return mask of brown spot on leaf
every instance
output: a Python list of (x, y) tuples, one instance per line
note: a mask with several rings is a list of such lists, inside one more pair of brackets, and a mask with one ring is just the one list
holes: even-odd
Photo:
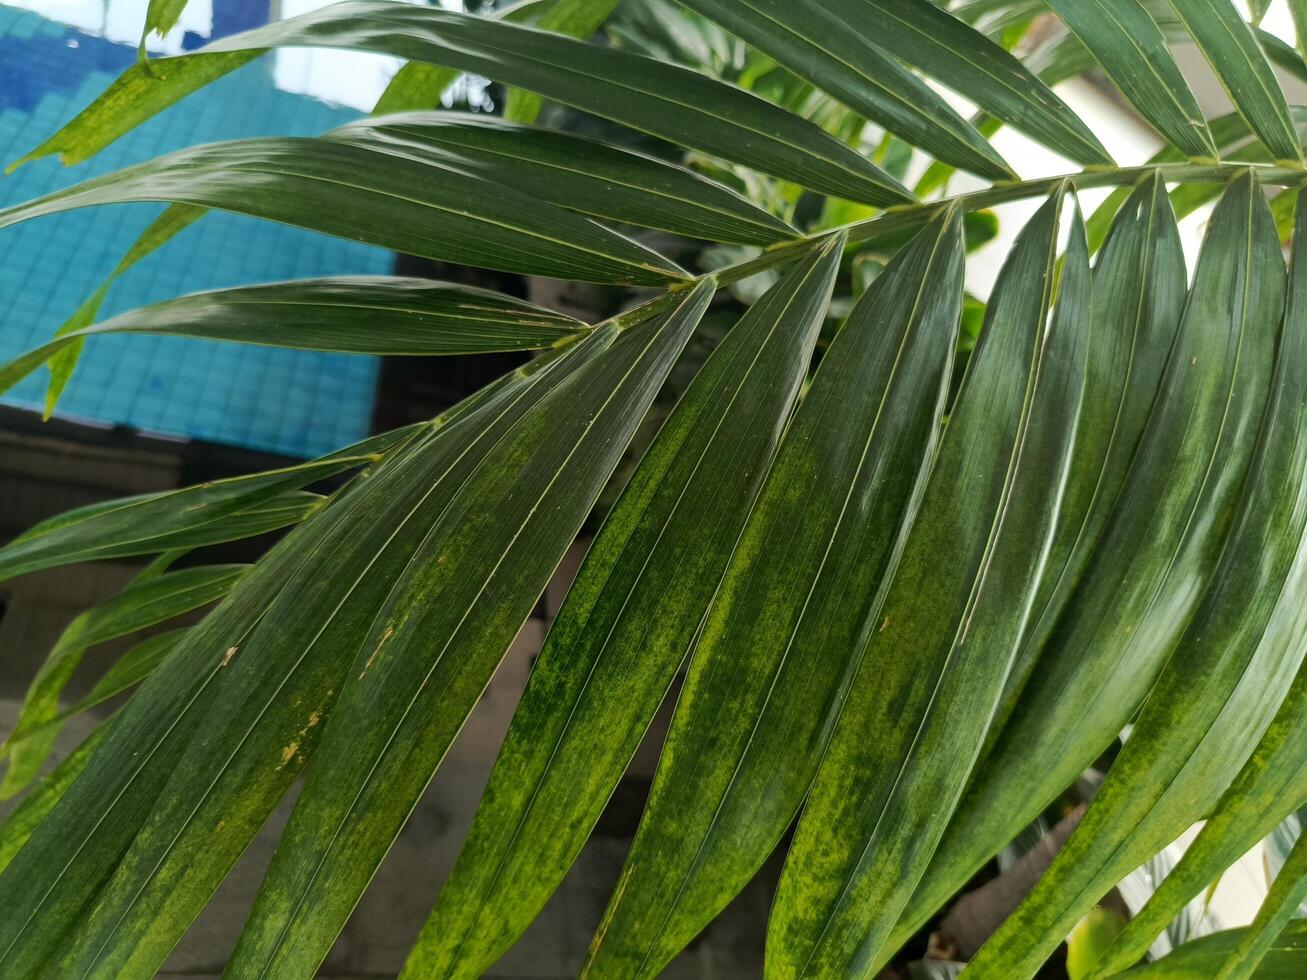
[(236, 654), (238, 650), (238, 646), (231, 646), (225, 652), (219, 665), (220, 669), (225, 668)]
[(387, 626), (375, 649), (366, 662), (362, 672), (359, 676), (360, 681), (364, 677), (376, 659), (385, 643), (394, 633), (394, 627)]

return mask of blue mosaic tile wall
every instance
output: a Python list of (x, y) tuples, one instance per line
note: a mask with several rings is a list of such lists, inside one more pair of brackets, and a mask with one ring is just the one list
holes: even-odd
[[(378, 372), (377, 359), (178, 339), (125, 336), (89, 341), (76, 373), (58, 408), (61, 415), (301, 457), (324, 453), (367, 435)], [(378, 274), (391, 270), (390, 252), (240, 216), (210, 213), (126, 274), (114, 287), (104, 309), (106, 315), (193, 291), (255, 282), (336, 274)], [(0, 360), (6, 360), (44, 341), (101, 282), (161, 207), (124, 204), (43, 218), (0, 231)], [(29, 164), (0, 180), (0, 207), (31, 198), (85, 178), (195, 143), (260, 135), (311, 135), (355, 118), (358, 114), (274, 88), (267, 59), (251, 64), (182, 101), (82, 165), (66, 169), (50, 158)], [(0, 3), (0, 168), (34, 147), (89, 102), (135, 57), (136, 51)], [(266, 18), (267, 0), (219, 0), (215, 4), (215, 36), (256, 25)], [(27, 408), (40, 407), (48, 376), (43, 369), (6, 393), (0, 401)], [(187, 36), (187, 48), (204, 40)]]

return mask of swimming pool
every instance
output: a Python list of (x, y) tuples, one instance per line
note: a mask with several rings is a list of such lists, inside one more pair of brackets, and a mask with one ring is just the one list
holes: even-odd
[[(379, 369), (377, 359), (161, 337), (102, 337), (89, 342), (78, 369), (59, 406), (59, 415), (299, 457), (324, 453), (367, 435)], [(192, 291), (262, 281), (325, 275), (389, 273), (394, 256), (387, 251), (225, 213), (209, 214), (126, 274), (112, 289), (102, 316)], [(40, 219), (0, 231), (0, 360), (7, 360), (45, 340), (101, 282), (161, 207), (125, 204)], [(260, 135), (313, 135), (360, 114), (276, 88), (269, 63), (255, 62), (184, 100), (85, 163), (68, 169), (46, 158), (0, 179), (0, 207), (27, 199), (94, 175), (199, 142)], [(136, 56), (135, 49), (0, 3), (0, 167), (33, 148), (87, 104)], [(215, 4), (214, 35), (254, 25), (266, 16), (267, 0), (222, 0)], [(39, 409), (48, 375), (42, 369), (0, 397), (5, 404)]]

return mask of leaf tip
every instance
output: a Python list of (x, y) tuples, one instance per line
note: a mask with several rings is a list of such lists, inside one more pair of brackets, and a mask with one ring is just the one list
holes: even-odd
[(42, 151), (42, 148), (37, 148), (8, 164), (3, 172), (7, 176), (13, 173), (25, 164), (45, 155)]

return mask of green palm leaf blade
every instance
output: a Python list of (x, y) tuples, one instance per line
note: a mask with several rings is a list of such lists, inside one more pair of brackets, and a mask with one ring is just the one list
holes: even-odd
[(1307, 802), (1307, 670), (1300, 669), (1272, 723), (1208, 817), (1200, 833), (1143, 908), (1132, 919), (1093, 971), (1089, 980), (1098, 980), (1128, 968), (1145, 954), (1157, 936), (1182, 908), (1219, 878), (1221, 874), (1290, 814)]
[(709, 614), (688, 671), (644, 817), (585, 969), (590, 976), (653, 976), (727, 904), (765, 860), (796, 813), (819, 758), (848, 673), (876, 616), (881, 582), (892, 568), (905, 525), (911, 524), (935, 445), (960, 312), (963, 258), (960, 214), (952, 210), (915, 238), (869, 288), (832, 344), (791, 426)]
[(1136, 187), (1119, 212), (1093, 274), (1095, 317), (1104, 327), (1096, 332), (1096, 348), (1090, 362), (1086, 398), (1077, 429), (1075, 466), (1068, 483), (1047, 567), (1038, 589), (1026, 632), (1005, 686), (1005, 696), (991, 725), (991, 733), (1001, 730), (1075, 590), (1109, 522), (1151, 412), (1182, 315), (1187, 289), (1183, 248), (1164, 182), (1155, 174)]
[(169, 201), (241, 213), (425, 257), (526, 274), (599, 282), (659, 286), (684, 278), (683, 270), (646, 248), (583, 217), (549, 205), (523, 191), (479, 178), (456, 166), (438, 166), (432, 159), (420, 163), (342, 140), (268, 138), (217, 143), (188, 148), (84, 182), (0, 212), (0, 227), (89, 205), (143, 201)]
[(1188, 303), (1154, 407), (1111, 520), (1053, 637), (958, 809), (953, 827), (935, 856), (936, 875), (960, 885), (1066, 787), (1120, 734), (1175, 648), (1199, 604), (1226, 541), (1267, 400), (1284, 293), (1283, 263), (1269, 211), (1252, 175), (1245, 175), (1229, 186), (1209, 226)]
[(738, 194), (687, 169), (650, 156), (559, 131), (518, 126), (484, 114), (433, 112), (365, 119), (328, 132), (324, 138), (347, 141), (446, 166), (456, 166), (492, 182), (530, 188), (533, 197), (595, 218), (662, 230), (708, 241), (767, 245), (799, 236), (795, 229)]
[[(1049, 87), (1090, 70), (1096, 63), (1092, 55), (1073, 33), (1066, 31), (1039, 45), (1021, 59), (1022, 67), (1036, 76), (1040, 82)], [(954, 174), (955, 168), (937, 161), (931, 161), (912, 189), (917, 196), (923, 197), (944, 186)], [(979, 112), (969, 120), (983, 136), (991, 140), (1002, 127), (1003, 121), (985, 112)], [(1088, 226), (1091, 256), (1096, 250), (1092, 219)]]
[[(1209, 119), (1207, 124), (1220, 156), (1246, 162), (1270, 162), (1271, 155), (1252, 133), (1246, 121), (1236, 112)], [(1222, 185), (1210, 183), (1181, 183), (1171, 193), (1172, 206), (1181, 219), (1203, 205), (1218, 198), (1222, 191)], [(1123, 187), (1112, 192), (1095, 211), (1089, 220), (1091, 252), (1097, 252), (1114, 216), (1129, 195), (1129, 188)], [(1147, 162), (1151, 164), (1182, 163), (1185, 155), (1174, 147), (1168, 146), (1159, 151)], [(1290, 112), (1301, 140), (1307, 127), (1307, 111), (1301, 106), (1290, 106)]]
[[(183, 690), (141, 710), (181, 712), (199, 738), (167, 741), (152, 754), (162, 760), (134, 778), (142, 787), (118, 805), (137, 807), (106, 827), (107, 840), (94, 853), (116, 856), (116, 874), (98, 900), (95, 916), (59, 944), (67, 951), (57, 970), (133, 976), (152, 974), (303, 767), (319, 736), (369, 628), (412, 562), (414, 554), (478, 467), (533, 405), (550, 405), (549, 392), (570, 391), (589, 379), (598, 398), (607, 380), (592, 370), (621, 336), (644, 336), (609, 327), (552, 358), (544, 358), (483, 391), (439, 421), (432, 434), (415, 438), (394, 461), (384, 461), (361, 486), (302, 529), (316, 537), (298, 538), (298, 553), (281, 553), (263, 577), (263, 592), (251, 585), (265, 568), (262, 562), (237, 592), (226, 625), (217, 622), (218, 641), (189, 640), (137, 694), (132, 705), (182, 669)], [(175, 700), (192, 694), (193, 674), (223, 679), (199, 721)], [(41, 934), (25, 941), (22, 952), (37, 961), (51, 950)], [(195, 643), (222, 650), (219, 661), (196, 660)], [(662, 319), (686, 332), (690, 325), (682, 315)], [(152, 814), (153, 801), (171, 776), (171, 782)], [(267, 596), (268, 585), (290, 581)], [(51, 925), (58, 929), (58, 911), (50, 911)], [(112, 836), (126, 823), (128, 837)], [(706, 302), (701, 288), (691, 298)], [(566, 411), (561, 418), (584, 418)]]
[(57, 720), (61, 722), (76, 715), (84, 713), (142, 682), (177, 648), (190, 627), (178, 627), (149, 637), (137, 644), (123, 654), (82, 699), (59, 713)]
[[(443, 92), (464, 73), (459, 70), (419, 61), (408, 61), (392, 77), (373, 110), (374, 115), (433, 109), (440, 106)], [(498, 9), (487, 16), (513, 23), (530, 23), (541, 11), (551, 6), (551, 0), (520, 0), (507, 6)]]
[(1068, 158), (1082, 164), (1112, 165), (1111, 156), (1079, 117), (1013, 55), (955, 16), (928, 0), (827, 0), (825, 7), (843, 23), (845, 29), (864, 35), (866, 39), (952, 88), (995, 117), (1011, 125)]
[[(1259, 968), (1267, 959), (1279, 938), (1307, 895), (1307, 835), (1300, 835), (1288, 857), (1275, 879), (1254, 920), (1245, 931), (1216, 975), (1216, 980), (1246, 980), (1260, 974)], [(1307, 950), (1305, 950), (1297, 969), (1307, 969)]]
[(371, 276), (290, 281), (201, 292), (123, 313), (102, 322), (64, 333), (0, 367), (0, 391), (4, 391), (51, 358), (89, 338), (116, 333), (159, 334), (292, 348), (365, 354), (442, 355), (545, 349), (571, 342), (590, 328), (580, 321), (495, 292), (457, 284), (399, 277)]
[(149, 0), (144, 26), (139, 46), (139, 54), (142, 59), (146, 57), (145, 47), (148, 36), (152, 33), (160, 37), (165, 36), (178, 22), (187, 4), (187, 0)]
[(1049, 5), (1092, 53), (1098, 62), (1150, 125), (1190, 158), (1216, 159), (1217, 150), (1198, 104), (1168, 49), (1163, 33), (1139, 0), (1049, 0)]
[[(655, 321), (620, 330), (612, 324), (576, 345), (569, 357), (580, 363), (566, 380), (546, 391), (497, 441), (455, 494), (419, 545), (410, 564), (378, 612), (350, 668), (309, 775), (227, 970), (234, 974), (255, 971), (311, 978), (403, 825), (593, 503), (713, 294), (713, 283), (706, 281), (675, 296)], [(150, 910), (141, 910), (142, 926), (153, 930)]]
[(51, 751), (61, 727), (59, 716), (59, 698), (89, 647), (153, 626), (215, 601), (230, 591), (249, 569), (246, 565), (198, 566), (133, 583), (127, 588), (81, 614), (64, 630), (30, 685), (14, 729), (9, 733), (0, 749), (8, 755), (8, 767), (0, 787), (0, 799), (9, 799), (34, 779)]
[(769, 924), (766, 968), (768, 977), (865, 976), (926, 864), (961, 791), (1002, 685), (1047, 554), (1068, 470), (1085, 379), (1088, 336), (1093, 322), (1087, 249), (1078, 213), (1073, 223), (1056, 310), (1046, 339), (1044, 333), (1055, 287), (1055, 257), (1063, 194), (1059, 189), (1020, 233), (987, 306), (985, 324), (942, 444), (921, 510), (867, 648), (802, 813), (785, 865)]
[(404, 64), (391, 79), (372, 110), (374, 115), (381, 115), (434, 109), (441, 105), (443, 92), (464, 73), (460, 71), (418, 61), (409, 61)]
[[(182, 205), (171, 205), (149, 225), (101, 284), (55, 332), (56, 339), (89, 326), (94, 322), (113, 283), (131, 267), (170, 240), (204, 214), (206, 209)], [(75, 369), (82, 347), (81, 341), (74, 341), (58, 350), (49, 360), (50, 380), (46, 394), (44, 415), (47, 421), (52, 414)], [(4, 388), (4, 371), (0, 368), (0, 389)]]
[(1170, 5), (1210, 64), (1236, 109), (1242, 114), (1276, 159), (1289, 165), (1301, 166), (1303, 159), (1301, 147), (1284, 95), (1263, 51), (1251, 29), (1230, 0), (1169, 0)]
[(691, 646), (772, 459), (804, 377), (839, 261), (842, 242), (835, 236), (793, 269), (748, 310), (701, 370), (658, 435), (593, 544), (535, 666), (462, 853), (406, 965), (405, 977), (478, 976), (519, 937), (562, 879), (592, 829)]
[[(1157, 961), (1123, 972), (1120, 976), (1129, 980), (1197, 980), (1201, 978), (1217, 977), (1230, 954), (1244, 941), (1248, 929), (1233, 929), (1202, 937), (1186, 943)], [(1254, 976), (1260, 980), (1298, 980), (1307, 970), (1307, 919), (1291, 923), (1272, 943)]]
[[(1277, 36), (1259, 27), (1255, 27), (1252, 32), (1254, 37), (1272, 68), (1281, 70), (1299, 81), (1307, 80), (1307, 62), (1298, 48), (1285, 42)], [(1291, 114), (1295, 106), (1291, 104), (1290, 108)], [(1300, 144), (1302, 137), (1300, 130), (1299, 135)]]
[(137, 64), (128, 69), (85, 109), (36, 149), (8, 165), (6, 174), (29, 161), (56, 154), (64, 165), (72, 165), (90, 158), (108, 145), (145, 122), (187, 94), (223, 77), (263, 55), (266, 49), (252, 49), (211, 56), (198, 63), (184, 59), (168, 58), (151, 59), (148, 66)]
[[(1164, 183), (1154, 176), (1135, 188), (1117, 214), (1093, 274), (1095, 328), (1082, 408), (1076, 431), (1075, 461), (1069, 475), (1055, 536), (1028, 623), (991, 728), (991, 740), (1012, 710), (1060, 614), (1073, 593), (1109, 521), (1150, 414), (1185, 303), (1186, 285), (1183, 249)], [(960, 889), (989, 855), (975, 852), (976, 837), (961, 825), (946, 831), (936, 855), (876, 963), (882, 966), (890, 951), (901, 947), (949, 897)]]
[(0, 548), (0, 581), (18, 575), (77, 562), (139, 556), (194, 548), (251, 537), (299, 522), (321, 507), (325, 498), (297, 489), (374, 462), (411, 439), (423, 427), (409, 426), (371, 437), (315, 460), (285, 468), (88, 505), (42, 521)]
[[(1110, 193), (1091, 214), (1087, 223), (1091, 254), (1095, 254), (1099, 251), (1115, 217), (1131, 193), (1130, 187), (1119, 187)], [(1216, 145), (1218, 156), (1235, 149), (1237, 144), (1242, 144), (1252, 135), (1245, 120), (1235, 112), (1206, 121), (1208, 129)], [(1149, 158), (1148, 164), (1178, 163), (1185, 159), (1183, 152), (1173, 146), (1166, 146)], [(1219, 197), (1222, 189), (1220, 185), (1202, 185), (1203, 194), (1211, 194), (1210, 200)]]
[(1287, 4), (1295, 30), (1297, 52), (1303, 59), (1307, 61), (1307, 0), (1287, 0)]
[(851, 31), (823, 5), (803, 0), (682, 0), (685, 6), (714, 21), (864, 116), (940, 159), (991, 179), (1013, 178), (1013, 172), (987, 141), (926, 84), (859, 33)]
[[(135, 540), (112, 543), (111, 551), (130, 549), (130, 555), (151, 554), (167, 549), (190, 550), (212, 544), (246, 539), (295, 525), (309, 517), (325, 505), (328, 497), (303, 490), (289, 490), (273, 496), (260, 499), (216, 520), (198, 523), (194, 526), (182, 526), (175, 531), (155, 538), (146, 538), (138, 544)], [(368, 464), (369, 459), (358, 459), (350, 468)], [(138, 551), (147, 543), (147, 551)], [(105, 557), (119, 557), (115, 553)], [(62, 559), (57, 564), (66, 564)]]
[[(75, 964), (51, 965), (52, 958), (78, 956), (90, 970), (101, 945), (115, 958), (131, 953), (134, 961), (105, 968), (110, 975), (151, 975), (301, 770), (367, 629), (444, 505), (437, 489), (459, 484), (534, 395), (569, 376), (595, 344), (545, 355), (483, 389), (433, 421), (388, 436), (394, 445), (380, 462), (274, 547), (227, 598), (195, 628), (126, 705), (110, 736), (0, 879), (0, 971), (71, 973)], [(141, 937), (141, 920), (126, 913), (161, 902), (160, 886), (168, 897)], [(155, 874), (169, 853), (194, 850), (184, 869), (169, 864), (162, 886)], [(130, 926), (133, 939), (117, 946), (109, 942), (118, 923)]]
[(295, 523), (321, 505), (321, 499), (300, 495), (287, 497), (286, 492), (376, 460), (374, 448), (382, 444), (369, 441), (356, 447), (360, 452), (355, 456), (346, 451), (293, 467), (90, 505), (70, 511), (38, 524), (0, 549), (0, 580), (35, 571), (79, 562), (153, 554), (240, 539)]
[[(582, 39), (588, 38), (595, 33), (618, 5), (619, 0), (552, 0), (538, 19), (535, 26), (542, 30)], [(537, 118), (543, 102), (538, 94), (519, 89), (511, 89), (508, 95), (504, 110), (505, 118), (515, 122), (531, 123)]]
[(1045, 6), (1044, 0), (962, 0), (953, 6), (954, 16), (969, 24), (997, 43), (1015, 44), (1015, 40), (1009, 37), (1009, 32), (1019, 35), (1032, 18), (1042, 12), (1041, 8)]
[[(1307, 576), (1307, 262), (1299, 251), (1294, 260), (1272, 392), (1237, 519), (1207, 594), (1144, 706), (1130, 736), (1083, 819), (1027, 900), (1010, 916), (973, 960), (974, 968), (1014, 976), (1032, 974), (1077, 920), (1122, 878), (1202, 818), (1252, 752), (1307, 654), (1307, 612), (1300, 593)], [(1307, 248), (1307, 211), (1299, 207), (1297, 228)]]
[(0, 873), (9, 864), (81, 772), (108, 731), (112, 718), (102, 723), (48, 774), (40, 779), (28, 792), (19, 804), (0, 824)]
[(896, 181), (852, 149), (809, 122), (751, 94), (694, 71), (640, 56), (490, 19), (381, 0), (350, 0), (221, 40), (192, 55), (151, 61), (152, 78), (139, 65), (127, 70), (99, 99), (25, 159), (60, 153), (68, 162), (83, 159), (177, 100), (276, 46), (305, 46), (363, 50), (436, 63), (483, 75), (690, 148), (700, 150), (821, 192), (873, 204), (911, 203), (913, 197)]

